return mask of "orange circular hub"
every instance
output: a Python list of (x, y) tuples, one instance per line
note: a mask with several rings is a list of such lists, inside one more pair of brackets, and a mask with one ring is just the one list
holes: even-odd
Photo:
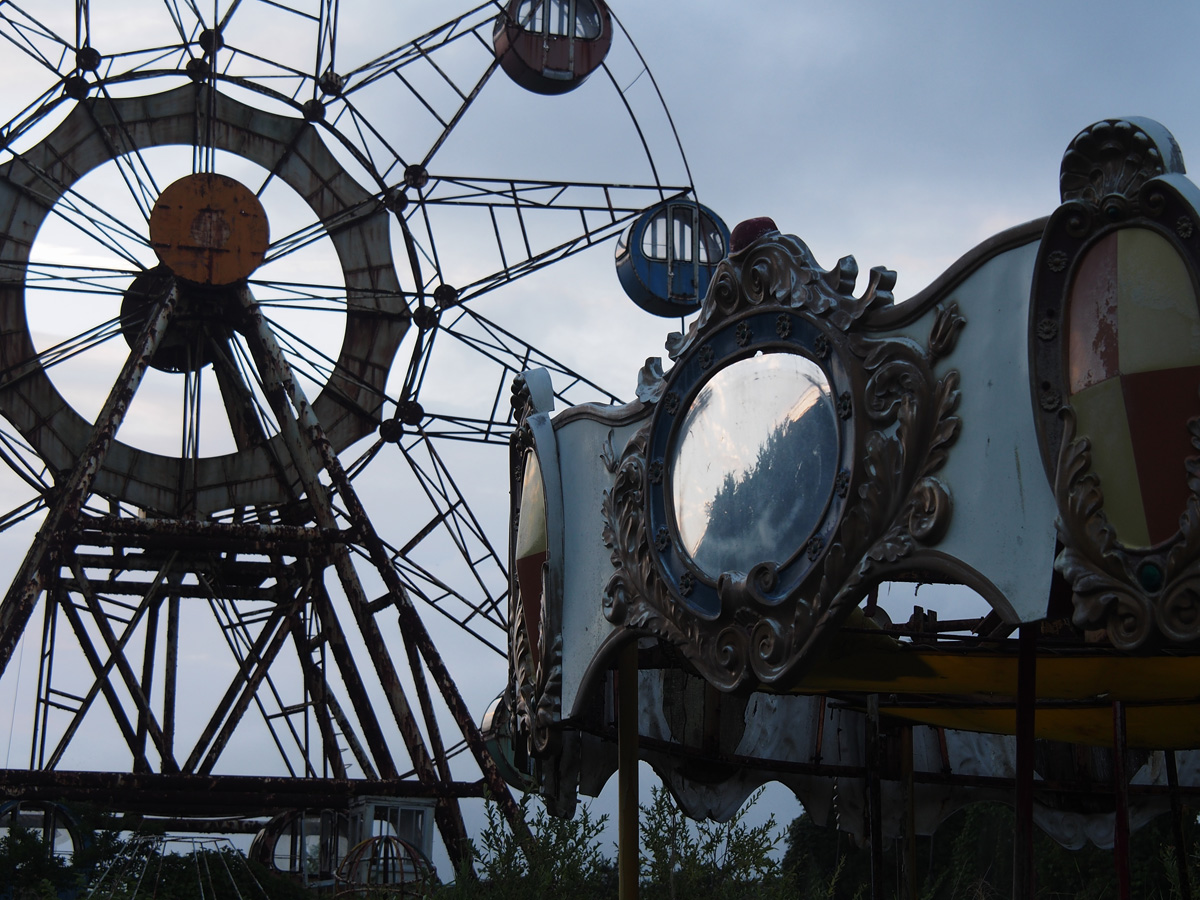
[(175, 275), (200, 284), (227, 285), (248, 278), (262, 262), (270, 239), (267, 218), (261, 203), (248, 188), (227, 176), (205, 173), (184, 176), (168, 186), (159, 197), (151, 213), (149, 227), (152, 247), (159, 258)]

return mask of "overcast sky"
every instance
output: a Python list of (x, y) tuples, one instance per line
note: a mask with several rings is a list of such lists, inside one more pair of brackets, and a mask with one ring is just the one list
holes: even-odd
[[(1156, 118), (1173, 131), (1187, 160), (1200, 152), (1195, 46), (1200, 7), (1188, 2), (1134, 4), (1077, 0), (1008, 3), (767, 0), (670, 2), (614, 2), (614, 11), (647, 60), (679, 132), (699, 198), (732, 225), (751, 216), (770, 215), (783, 231), (800, 235), (826, 269), (853, 253), (863, 272), (879, 264), (898, 270), (897, 297), (912, 296), (968, 249), (1001, 229), (1050, 213), (1058, 203), (1058, 169), (1063, 151), (1076, 132), (1101, 118), (1134, 115)], [(645, 158), (609, 84), (598, 76), (572, 95), (518, 98), (510, 86), (481, 95), (480, 109), (438, 161), (466, 172), (593, 181), (644, 181)], [(644, 315), (625, 299), (613, 272), (611, 243), (481, 299), (480, 310), (621, 396), (630, 397), (639, 366), (680, 323)], [(362, 61), (410, 38), (448, 16), (448, 4), (343, 0), (341, 58)], [(505, 451), (493, 447), (485, 461), (467, 450), (451, 460), (463, 467), (463, 486), (504, 553)], [(477, 716), (503, 685), (503, 660), (480, 662), (469, 642), (438, 624), (434, 626)], [(375, 463), (367, 505), (384, 537), (399, 545), (412, 528), (396, 514), (405, 507), (386, 455)], [(118, 41), (164, 13), (162, 3), (92, 0), (93, 26)], [(9, 46), (2, 47), (8, 115), (47, 86)], [(455, 402), (473, 400), (470, 364), (448, 355), (432, 392)], [(15, 566), (30, 541), (28, 528), (0, 534), (0, 558)], [(669, 182), (681, 172), (661, 126), (646, 123)], [(12, 670), (0, 684), (0, 720), (16, 714)], [(639, 68), (625, 66), (626, 87), (645, 93)], [(776, 808), (785, 821), (797, 812), (795, 804), (777, 797)], [(403, 127), (396, 109), (380, 107), (373, 113)], [(60, 6), (69, 13), (73, 3), (37, 3), (37, 15)], [(469, 228), (460, 255), (472, 255)], [(86, 391), (89, 369), (74, 375)]]

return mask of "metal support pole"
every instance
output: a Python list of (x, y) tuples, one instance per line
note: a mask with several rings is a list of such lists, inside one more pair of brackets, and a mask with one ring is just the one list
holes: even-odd
[(618, 862), (619, 900), (638, 900), (640, 849), (639, 845), (638, 766), (638, 671), (637, 642), (634, 638), (623, 648), (620, 655), (617, 674), (618, 763), (619, 780), (618, 817)]
[(1114, 844), (1113, 848), (1118, 886), (1118, 897), (1122, 900), (1130, 900), (1129, 837), (1128, 780), (1126, 772), (1126, 732), (1125, 709), (1122, 701), (1117, 700), (1112, 702), (1113, 720), (1113, 778), (1115, 801)]
[(75, 523), (131, 402), (168, 326), (178, 295), (174, 289), (158, 305), (148, 318), (97, 418), (89, 440), (76, 460), (70, 475), (59, 491), (0, 605), (0, 675), (4, 671), (44, 585), (44, 563), (49, 549), (58, 534), (70, 530)]
[(867, 697), (866, 736), (866, 751), (867, 809), (869, 824), (868, 839), (869, 837), (872, 900), (885, 900), (883, 853), (882, 798), (879, 711), (879, 694), (872, 694)]
[(913, 750), (914, 730), (911, 725), (905, 725), (901, 732), (901, 758), (905, 811), (904, 844), (904, 867), (906, 894), (907, 900), (918, 900), (917, 854), (915, 803), (914, 764)]
[(1188, 849), (1185, 843), (1183, 828), (1183, 809), (1179, 795), (1179, 789), (1177, 763), (1174, 750), (1166, 750), (1165, 756), (1175, 847), (1175, 853), (1180, 895), (1181, 900), (1192, 900), (1188, 867)]
[(1033, 900), (1035, 891), (1035, 873), (1033, 861), (1033, 828), (1032, 809), (1033, 799), (1036, 681), (1036, 646), (1038, 623), (1020, 625), (1019, 633), (1017, 700), (1016, 715), (1016, 783), (1013, 882), (1013, 900)]
[[(256, 349), (268, 387), (267, 394), (285, 437), (295, 428), (302, 434), (305, 448), (315, 450), (356, 531), (360, 542), (392, 597), (403, 633), (414, 643), (479, 766), (491, 794), (522, 846), (530, 846), (530, 834), (522, 813), (487, 750), (481, 732), (422, 621), (339, 460), (262, 315), (248, 293), (243, 298), (251, 348)], [(455, 863), (465, 851), (465, 829), (455, 803), (452, 816), (438, 817), (444, 836), (454, 830), (461, 840), (448, 840), (448, 850)], [(366, 611), (361, 597), (350, 597), (359, 626), (369, 644), (383, 645), (374, 621)], [(344, 546), (334, 553), (334, 562), (348, 594), (362, 592)], [(410, 755), (417, 754), (413, 764), (433, 774), (433, 765), (420, 740), (410, 742)], [(397, 679), (383, 678), (389, 699), (404, 699)], [(411, 713), (406, 709), (398, 716), (401, 733), (410, 731)], [(320, 521), (323, 513), (331, 507), (313, 503), (319, 524), (326, 526), (336, 523)], [(383, 654), (375, 654), (377, 666), (385, 660), (390, 670), (390, 661), (385, 648)], [(305, 489), (314, 495), (323, 492), (322, 486), (315, 484)], [(311, 460), (305, 457), (294, 460), (303, 476), (303, 463)], [(282, 408), (284, 398), (290, 404), (292, 412)], [(439, 803), (439, 811), (450, 812)]]

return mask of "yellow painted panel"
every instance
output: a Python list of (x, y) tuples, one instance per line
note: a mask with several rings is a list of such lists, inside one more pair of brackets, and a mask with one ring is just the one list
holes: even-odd
[[(900, 646), (890, 650), (871, 648), (824, 660), (814, 665), (804, 679), (792, 689), (794, 693), (822, 693), (853, 692), (891, 694), (940, 694), (950, 696), (980, 695), (1006, 699), (1016, 696), (1017, 656), (981, 651), (937, 651)], [(1129, 657), (1098, 653), (1094, 655), (1042, 655), (1037, 662), (1036, 694), (1040, 700), (1122, 700), (1128, 702), (1200, 701), (1200, 656), (1162, 657)]]
[(522, 487), (520, 511), (517, 527), (517, 535), (515, 553), (518, 559), (546, 551), (548, 547), (546, 503), (543, 481), (537, 456), (533, 451), (527, 451), (525, 457), (524, 477)]
[[(1200, 715), (1195, 707), (1152, 706), (1126, 708), (1126, 742), (1129, 747), (1148, 749), (1189, 749), (1200, 746)], [(1037, 709), (1035, 716), (1036, 738), (1109, 747), (1113, 746), (1113, 722), (1111, 705), (1085, 709)], [(1011, 709), (936, 709), (886, 708), (886, 715), (913, 722), (967, 731), (998, 734), (1015, 734), (1015, 711)]]
[(1200, 364), (1200, 310), (1190, 275), (1182, 257), (1166, 239), (1148, 229), (1132, 228), (1118, 232), (1118, 327), (1121, 371), (1126, 374)]
[(1077, 415), (1077, 436), (1090, 439), (1092, 452), (1092, 471), (1099, 477), (1104, 499), (1104, 512), (1116, 531), (1119, 540), (1128, 547), (1148, 547), (1151, 543), (1146, 519), (1120, 379), (1112, 378), (1072, 395), (1070, 401)]
[[(1036, 668), (1036, 697), (1042, 703), (1079, 701), (1090, 705), (1075, 709), (1039, 708), (1034, 718), (1038, 738), (1112, 746), (1112, 700), (1126, 702), (1127, 741), (1133, 748), (1182, 749), (1200, 746), (1200, 656), (1126, 657), (1107, 652), (1061, 654), (1047, 651), (1038, 656)], [(969, 731), (1003, 734), (1014, 734), (1018, 660), (1015, 653), (920, 648), (872, 638), (858, 648), (818, 662), (791, 692), (803, 694), (878, 694), (896, 699), (902, 705), (885, 707), (884, 714), (914, 722)], [(945, 706), (924, 707), (903, 706), (906, 697), (946, 698)]]

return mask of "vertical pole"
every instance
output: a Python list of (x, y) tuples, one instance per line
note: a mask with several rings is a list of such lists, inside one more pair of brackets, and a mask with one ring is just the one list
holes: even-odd
[(1036, 685), (1036, 646), (1038, 623), (1020, 625), (1018, 648), (1018, 674), (1016, 720), (1016, 782), (1013, 878), (1013, 900), (1034, 900), (1035, 876), (1033, 862), (1033, 830), (1032, 811), (1034, 763)]
[(637, 639), (632, 639), (621, 651), (617, 675), (618, 762), (619, 766), (618, 851), (619, 900), (638, 900), (639, 849), (638, 767), (638, 672)]
[(1126, 771), (1126, 732), (1125, 709), (1122, 701), (1116, 700), (1112, 702), (1113, 720), (1113, 773), (1115, 796), (1114, 853), (1118, 886), (1118, 897), (1122, 900), (1130, 900), (1129, 837), (1128, 786)]
[(906, 896), (909, 900), (918, 900), (917, 857), (916, 846), (914, 764), (913, 744), (914, 732), (912, 725), (905, 725), (901, 732), (901, 760), (904, 796), (905, 801), (904, 850), (904, 865)]
[[(141, 686), (148, 702), (152, 695), (154, 666), (158, 629), (159, 609), (161, 605), (161, 599), (150, 600), (147, 610)], [(136, 736), (139, 754), (138, 759), (144, 759), (148, 732), (148, 720), (147, 709), (140, 709), (138, 717)]]
[[(174, 589), (168, 596), (163, 705), (163, 726), (165, 753), (173, 758), (176, 715), (176, 697), (178, 658), (180, 627), (180, 597)], [(178, 584), (178, 576), (174, 576), (173, 586)]]
[(177, 291), (173, 289), (150, 313), (97, 418), (88, 441), (73, 466), (67, 479), (61, 484), (29, 549), (0, 605), (0, 676), (4, 672), (36, 602), (45, 586), (44, 564), (53, 544), (74, 526), (133, 398), (170, 321), (177, 299)]
[[(314, 449), (357, 534), (359, 540), (389, 592), (405, 639), (413, 641), (483, 774), (492, 796), (524, 849), (530, 847), (530, 832), (519, 807), (489, 753), (468, 707), (426, 628), (338, 458), (265, 319), (247, 291), (242, 296), (246, 314), (247, 337), (266, 386), (265, 392), (287, 444), (298, 446), (293, 461), (305, 485), (318, 526), (336, 529), (337, 521), (310, 457)], [(373, 616), (367, 612), (367, 602), (346, 545), (336, 547), (332, 558), (370, 655), (385, 686), (385, 693), (420, 780), (437, 785), (437, 775)], [(457, 798), (441, 796), (435, 813), (453, 863), (458, 867), (465, 860), (466, 834)]]
[(1177, 764), (1174, 750), (1166, 750), (1165, 755), (1174, 834), (1176, 863), (1179, 882), (1179, 891), (1181, 900), (1192, 900), (1188, 870), (1188, 849), (1186, 845), (1183, 830), (1183, 809), (1180, 801)]
[(871, 880), (871, 900), (885, 900), (883, 855), (881, 768), (879, 713), (879, 694), (870, 694), (867, 698), (866, 739), (867, 803)]

